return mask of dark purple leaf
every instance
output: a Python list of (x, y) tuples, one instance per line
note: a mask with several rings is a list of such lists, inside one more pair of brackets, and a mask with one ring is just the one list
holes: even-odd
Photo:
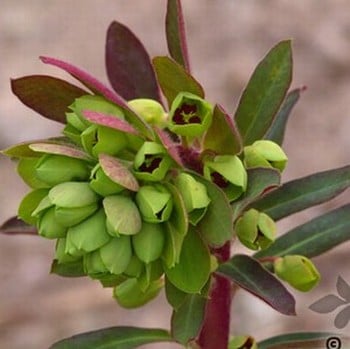
[(228, 277), (239, 286), (258, 297), (264, 301), (276, 310), (285, 315), (295, 315), (295, 301), (293, 297), (279, 280), (272, 273), (267, 270), (256, 260), (246, 255), (240, 255), (238, 254), (233, 257), (227, 262), (220, 265), (217, 271), (218, 272)]
[(48, 119), (62, 123), (66, 123), (66, 113), (69, 105), (73, 103), (75, 99), (80, 97), (89, 93), (80, 88), (69, 83), (63, 80), (48, 76), (40, 75), (33, 75), (11, 80), (11, 87), (14, 94), (27, 106)]
[(336, 328), (341, 329), (342, 329), (346, 327), (350, 320), (350, 305), (346, 307), (338, 313), (334, 321)]
[(127, 122), (114, 116), (108, 115), (94, 111), (89, 111), (87, 110), (82, 112), (83, 116), (89, 121), (93, 123), (111, 128), (122, 131), (123, 132), (136, 135), (139, 135), (139, 132), (131, 125)]
[(117, 22), (113, 22), (110, 26), (107, 32), (106, 49), (106, 66), (108, 78), (114, 90), (127, 100), (139, 98), (149, 98), (161, 102), (160, 92), (150, 58), (146, 50), (138, 38), (125, 26)]
[(95, 93), (103, 96), (107, 99), (113, 102), (124, 110), (127, 119), (144, 134), (149, 137), (153, 139), (153, 133), (149, 126), (145, 123), (143, 119), (138, 116), (135, 112), (130, 109), (126, 101), (119, 95), (85, 71), (69, 63), (54, 58), (41, 56), (40, 58), (43, 63), (52, 65), (60, 68), (64, 70), (81, 82), (85, 86)]
[(32, 226), (27, 224), (21, 220), (16, 217), (12, 217), (3, 223), (0, 227), (0, 233), (11, 235), (16, 235), (20, 234), (25, 235), (37, 235), (37, 230), (36, 228)]
[(309, 306), (310, 309), (315, 312), (324, 314), (325, 313), (329, 313), (333, 311), (338, 307), (343, 305), (347, 303), (346, 302), (335, 295), (330, 294), (323, 297)]
[(336, 287), (339, 295), (348, 302), (350, 302), (350, 285), (340, 276), (338, 276)]
[(161, 56), (153, 58), (153, 63), (156, 73), (158, 81), (170, 107), (177, 94), (181, 92), (189, 92), (194, 94), (200, 97), (204, 98), (204, 91), (201, 85), (179, 64), (170, 58), (165, 56)]
[(172, 58), (185, 68), (190, 73), (190, 68), (187, 45), (186, 39), (185, 26), (182, 9), (181, 2), (180, 0), (168, 0), (167, 6), (166, 21), (166, 34), (168, 49), (170, 54)]

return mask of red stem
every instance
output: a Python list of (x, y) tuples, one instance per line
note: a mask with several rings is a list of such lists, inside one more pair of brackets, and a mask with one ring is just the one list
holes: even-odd
[[(214, 275), (214, 279), (210, 294), (210, 298), (207, 304), (205, 317), (203, 326), (199, 336), (197, 342), (201, 349), (227, 349), (228, 347), (230, 322), (230, 307), (232, 298), (231, 283), (228, 279), (218, 275)], [(213, 251), (218, 258), (220, 262), (226, 262), (230, 257), (230, 241), (222, 247)]]

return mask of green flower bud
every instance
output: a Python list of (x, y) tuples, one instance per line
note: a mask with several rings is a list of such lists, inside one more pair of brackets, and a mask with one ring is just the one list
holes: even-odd
[(159, 181), (163, 179), (171, 166), (172, 162), (171, 158), (167, 154), (165, 148), (161, 145), (157, 143), (153, 142), (144, 142), (135, 157), (134, 164), (134, 171), (135, 177), (142, 180), (153, 181)]
[(32, 188), (36, 189), (39, 188), (46, 188), (50, 186), (47, 183), (40, 180), (37, 175), (36, 168), (37, 165), (41, 158), (23, 158), (19, 160), (17, 167), (17, 171), (18, 173), (26, 184)]
[(76, 261), (81, 258), (80, 257), (72, 256), (68, 254), (65, 252), (66, 248), (66, 238), (58, 238), (56, 244), (55, 255), (54, 259), (58, 261), (58, 263), (62, 264), (63, 263), (68, 263)]
[(60, 238), (65, 237), (67, 232), (67, 228), (61, 224), (61, 222), (57, 219), (55, 215), (55, 210), (53, 206), (52, 208), (50, 208), (42, 214), (38, 221), (38, 233), (42, 236), (51, 239)]
[(67, 182), (56, 185), (49, 192), (49, 198), (51, 203), (59, 207), (72, 208), (79, 208), (84, 206), (91, 205), (97, 202), (99, 198), (97, 194), (90, 188), (89, 183), (83, 182)]
[(76, 256), (82, 255), (88, 252), (96, 250), (106, 244), (111, 238), (106, 229), (105, 223), (106, 217), (102, 208), (96, 213), (90, 217), (79, 224), (69, 228), (67, 233), (66, 248), (65, 252), (71, 255)]
[(254, 338), (250, 336), (246, 336), (242, 335), (243, 336), (236, 336), (230, 339), (228, 349), (258, 349), (257, 343), (256, 342)]
[(235, 230), (238, 237), (242, 244), (249, 248), (254, 250), (263, 249), (267, 248), (275, 239), (276, 231), (276, 227), (274, 221), (267, 215), (254, 209), (250, 209), (243, 214), (237, 221), (235, 226)]
[(136, 201), (139, 208), (144, 221), (151, 223), (158, 223), (163, 222), (169, 219), (173, 206), (173, 202), (171, 194), (164, 186), (160, 185), (156, 185), (152, 186), (144, 186), (140, 188), (136, 195)]
[(142, 261), (146, 263), (152, 262), (159, 258), (162, 254), (165, 242), (165, 234), (163, 226), (160, 224), (155, 224), (143, 222), (142, 227), (140, 232), (132, 237), (132, 242), (135, 253), (138, 258)]
[(237, 199), (246, 190), (247, 186), (247, 173), (241, 161), (237, 156), (227, 155), (219, 155), (215, 156), (213, 160), (208, 160), (204, 162), (204, 177), (213, 182), (217, 185), (224, 190), (230, 201)]
[(114, 297), (117, 301), (119, 305), (125, 308), (134, 308), (139, 307), (145, 304), (155, 298), (158, 294), (163, 286), (163, 281), (159, 280), (153, 281), (145, 291), (142, 291), (138, 283), (137, 279), (131, 278), (122, 283), (114, 289)]
[(260, 140), (255, 142), (251, 145), (244, 148), (244, 163), (247, 168), (258, 167), (262, 167), (273, 168), (277, 169), (282, 172), (286, 166), (288, 159), (286, 155), (279, 145), (269, 140)]
[(161, 259), (158, 259), (154, 261), (146, 264), (145, 263), (143, 272), (138, 278), (138, 283), (141, 290), (143, 292), (147, 291), (152, 282), (160, 279), (164, 273), (163, 263)]
[(106, 244), (99, 249), (100, 256), (103, 263), (106, 267), (109, 272), (113, 274), (120, 274), (124, 272), (127, 268), (131, 260), (132, 254), (131, 240), (129, 236), (124, 235), (122, 236), (113, 238)]
[(195, 180), (191, 175), (184, 173), (180, 173), (176, 179), (175, 184), (181, 195), (184, 201), (185, 206), (186, 210), (189, 214), (189, 219), (192, 224), (195, 225), (199, 222), (204, 215), (210, 202), (210, 198), (208, 197), (206, 187), (201, 183)]
[(40, 218), (39, 217), (44, 211), (53, 206), (53, 204), (49, 197), (49, 194), (42, 199), (32, 213), (32, 216), (36, 218)]
[(140, 276), (144, 269), (144, 263), (134, 255), (133, 254), (128, 265), (124, 272), (124, 274), (130, 277), (136, 277), (136, 278)]
[(141, 99), (136, 99), (128, 101), (128, 105), (140, 116), (149, 124), (164, 127), (165, 123), (166, 123), (167, 115), (162, 105), (158, 102), (152, 99), (140, 98)]
[(81, 135), (81, 139), (83, 147), (88, 153), (94, 155), (92, 156), (98, 157), (98, 154), (103, 153), (111, 155), (116, 155), (123, 149), (127, 146), (127, 139), (124, 133), (118, 130), (117, 130), (103, 126), (93, 124), (86, 129)]
[(170, 119), (169, 128), (172, 132), (182, 136), (193, 137), (201, 136), (210, 126), (212, 119), (212, 105), (203, 99), (189, 92), (180, 92), (173, 101), (169, 115)]
[(99, 277), (102, 274), (109, 274), (108, 270), (102, 260), (99, 250), (88, 253), (83, 256), (83, 264), (85, 273), (91, 276), (95, 276)]
[(60, 183), (72, 181), (83, 181), (89, 178), (90, 172), (87, 163), (81, 160), (64, 156), (48, 154), (42, 157), (36, 166), (36, 175), (39, 180), (46, 183), (51, 186), (53, 186)]
[(93, 190), (100, 195), (105, 197), (114, 194), (121, 192), (121, 191), (125, 188), (110, 179), (104, 172), (100, 165), (99, 164), (92, 170), (91, 174), (91, 178), (90, 185)]
[(103, 204), (107, 219), (106, 225), (109, 233), (114, 236), (125, 235), (133, 235), (138, 233), (141, 229), (141, 225), (142, 223), (140, 214), (138, 209), (136, 205), (131, 198), (119, 195), (115, 195), (113, 196), (108, 196), (103, 200)]
[(57, 206), (55, 209), (55, 216), (58, 221), (64, 226), (69, 227), (75, 225), (79, 223), (90, 216), (98, 209), (98, 205), (97, 203), (93, 203), (93, 204), (85, 206), (75, 208), (59, 207)]
[(320, 274), (311, 260), (303, 256), (299, 255), (289, 255), (277, 258), (274, 263), (274, 270), (277, 276), (288, 283), (293, 287), (300, 291), (306, 292), (310, 290), (317, 285), (320, 280)]

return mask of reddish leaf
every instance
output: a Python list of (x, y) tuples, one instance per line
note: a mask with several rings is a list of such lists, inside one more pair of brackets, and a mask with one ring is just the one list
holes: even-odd
[(171, 56), (175, 61), (180, 64), (189, 72), (190, 68), (187, 46), (185, 30), (185, 26), (182, 9), (181, 2), (180, 0), (168, 0), (167, 6), (166, 21), (166, 34), (168, 49)]
[(91, 111), (85, 110), (87, 111), (83, 111), (83, 116), (89, 121), (96, 124), (108, 127), (127, 133), (137, 135), (139, 135), (139, 132), (131, 125), (127, 122), (114, 116), (108, 115), (101, 113), (93, 111)]
[(49, 143), (31, 143), (29, 146), (30, 149), (36, 152), (47, 153), (52, 154), (63, 155), (69, 157), (80, 159), (87, 160), (91, 159), (89, 155), (82, 150), (73, 145), (69, 145)]
[(80, 97), (89, 93), (80, 88), (69, 83), (63, 80), (48, 76), (42, 75), (33, 75), (11, 80), (11, 87), (14, 94), (27, 106), (47, 118), (62, 123), (66, 123), (66, 118), (65, 114), (69, 106), (73, 103), (75, 99)]
[(21, 220), (16, 217), (12, 217), (3, 223), (0, 227), (0, 233), (11, 235), (23, 234), (24, 235), (37, 235), (37, 230), (36, 228), (32, 226), (27, 224)]
[(149, 98), (161, 102), (160, 91), (156, 79), (149, 55), (140, 41), (127, 27), (117, 22), (113, 22), (110, 26), (107, 32), (106, 49), (106, 66), (108, 78), (114, 90), (127, 100), (139, 98)]
[(167, 150), (168, 153), (172, 158), (179, 166), (183, 167), (183, 163), (179, 154), (178, 149), (178, 143), (174, 142), (166, 131), (163, 130), (155, 127), (155, 131), (159, 139), (162, 144)]
[(283, 285), (272, 273), (267, 270), (256, 260), (246, 255), (236, 255), (227, 262), (220, 265), (217, 271), (222, 274), (228, 277), (238, 285), (264, 301), (276, 310), (285, 315), (295, 315), (295, 301), (293, 297)]

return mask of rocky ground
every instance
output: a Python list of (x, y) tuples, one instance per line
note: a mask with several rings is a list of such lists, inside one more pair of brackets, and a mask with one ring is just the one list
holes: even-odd
[[(290, 162), (285, 175), (285, 180), (344, 165), (350, 161), (350, 3), (346, 0), (247, 0), (183, 0), (194, 74), (205, 87), (210, 100), (222, 103), (228, 110), (233, 111), (241, 91), (259, 60), (278, 40), (293, 38), (295, 69), (293, 87), (308, 86), (291, 119), (285, 143)], [(0, 15), (0, 149), (16, 142), (55, 135), (60, 131), (60, 126), (40, 117), (17, 101), (10, 91), (9, 82), (10, 77), (41, 73), (67, 78), (64, 74), (39, 62), (37, 56), (45, 54), (71, 61), (105, 80), (103, 49), (106, 28), (113, 19), (128, 25), (139, 35), (152, 56), (166, 53), (163, 29), (166, 0), (128, 1), (117, 0), (51, 1), (38, 0), (24, 1), (2, 0)], [(83, 279), (69, 280), (48, 274), (54, 243), (33, 237), (0, 237), (0, 348), (13, 349), (45, 349), (54, 341), (78, 332), (115, 325), (130, 325), (167, 327), (170, 311), (163, 297), (140, 310), (124, 311), (114, 304), (109, 290), (104, 290), (96, 283)], [(308, 306), (321, 296), (334, 291), (338, 274), (350, 282), (349, 261), (349, 242), (314, 261), (324, 276), (320, 287), (309, 295), (298, 294), (298, 318), (288, 318), (278, 314), (243, 292), (238, 293), (233, 308), (232, 328), (234, 333), (251, 333), (259, 339), (284, 331), (299, 330), (336, 330), (333, 324), (334, 313), (323, 317), (308, 310)], [(13, 162), (0, 157), (0, 221), (4, 220), (14, 214), (20, 199), (27, 190), (15, 174)], [(344, 203), (348, 198), (344, 193), (340, 198), (280, 222), (281, 234), (290, 227)], [(145, 345), (148, 348), (176, 348), (176, 345)]]

